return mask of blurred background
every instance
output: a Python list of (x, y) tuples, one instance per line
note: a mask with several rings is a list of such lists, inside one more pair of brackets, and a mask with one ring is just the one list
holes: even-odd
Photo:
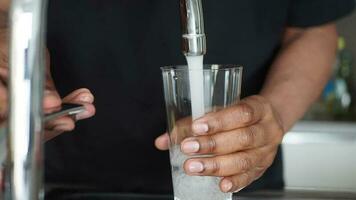
[(334, 72), (318, 101), (295, 127), (286, 136), (283, 142), (284, 171), (286, 188), (289, 189), (325, 190), (329, 191), (356, 192), (356, 81), (356, 12), (337, 23), (339, 35), (337, 58), (334, 64)]
[(315, 120), (313, 121), (321, 120), (344, 121), (356, 121), (356, 48), (356, 13), (354, 12), (353, 14), (339, 21), (337, 24), (339, 35), (337, 58), (334, 64), (334, 72), (331, 78), (319, 100), (304, 117), (305, 120)]

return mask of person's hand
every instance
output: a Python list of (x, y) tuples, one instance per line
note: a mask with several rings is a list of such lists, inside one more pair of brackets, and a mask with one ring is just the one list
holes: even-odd
[[(263, 96), (252, 96), (242, 100), (236, 105), (218, 112), (208, 114), (193, 122), (192, 133), (197, 136), (184, 139), (181, 144), (181, 148), (182, 152), (188, 155), (195, 155), (212, 154), (212, 157), (196, 157), (186, 160), (183, 167), (186, 173), (193, 176), (213, 176), (222, 177), (220, 184), (220, 189), (224, 192), (236, 192), (247, 186), (262, 176), (265, 171), (270, 167), (274, 160), (276, 153), (284, 135), (282, 123), (271, 104)], [(164, 134), (157, 138), (155, 142), (157, 148), (161, 150), (168, 150), (169, 142), (168, 134)]]
[(44, 113), (50, 113), (58, 109), (61, 103), (67, 103), (80, 104), (85, 107), (85, 112), (80, 113), (73, 117), (66, 116), (50, 121), (45, 124), (45, 142), (65, 132), (72, 131), (75, 127), (76, 121), (81, 120), (92, 117), (95, 113), (95, 108), (93, 104), (94, 100), (94, 97), (90, 90), (85, 88), (75, 90), (61, 100), (59, 104), (55, 104), (56, 101), (60, 100), (56, 91), (55, 90), (47, 92), (50, 94), (46, 94), (44, 98)]
[[(60, 97), (56, 89), (50, 73), (50, 57), (48, 51), (46, 54), (46, 78), (44, 95), (43, 104), (44, 113), (48, 114), (59, 109), (62, 103), (70, 103), (81, 104), (85, 106), (85, 111), (79, 114), (73, 118), (68, 116), (59, 118), (49, 122), (45, 124), (45, 141), (53, 138), (64, 132), (73, 130), (75, 126), (75, 121), (89, 118), (95, 114), (95, 108), (93, 104), (94, 98), (93, 94), (89, 90), (84, 88), (76, 90), (71, 93), (62, 99)], [(7, 89), (9, 72), (8, 65), (8, 42), (7, 38), (8, 34), (4, 31), (0, 31), (0, 125), (6, 120), (8, 111), (8, 96)]]

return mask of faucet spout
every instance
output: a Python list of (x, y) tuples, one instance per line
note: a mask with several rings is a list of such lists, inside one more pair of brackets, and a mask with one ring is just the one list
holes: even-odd
[(5, 199), (18, 200), (34, 200), (43, 199), (42, 184), (43, 163), (42, 162), (42, 133), (43, 128), (42, 117), (42, 101), (44, 84), (43, 84), (45, 60), (45, 51), (44, 39), (46, 0), (12, 0), (10, 12), (10, 41), (9, 64), (10, 72), (9, 97), (9, 114), (7, 142), (7, 162), (5, 166)]
[(187, 56), (195, 56), (204, 55), (206, 52), (206, 38), (204, 30), (204, 24), (202, 4), (202, 0), (180, 0), (181, 25), (182, 31), (182, 52)]

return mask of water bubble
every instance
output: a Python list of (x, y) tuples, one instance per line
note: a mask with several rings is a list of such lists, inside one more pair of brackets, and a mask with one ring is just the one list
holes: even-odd
[(214, 177), (208, 177), (190, 176), (186, 174), (183, 170), (183, 165), (186, 159), (190, 158), (182, 153), (181, 153), (179, 144), (170, 148), (170, 153), (174, 190), (175, 200), (232, 200), (232, 194), (224, 193), (220, 191), (219, 186), (220, 178)]

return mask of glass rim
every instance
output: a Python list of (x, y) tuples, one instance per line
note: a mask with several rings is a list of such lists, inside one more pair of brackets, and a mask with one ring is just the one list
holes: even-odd
[[(243, 66), (238, 64), (204, 64), (203, 67), (208, 66), (212, 67), (208, 69), (202, 69), (204, 70), (198, 69), (188, 69), (188, 65), (170, 65), (161, 67), (162, 72), (175, 71), (193, 71), (197, 70), (206, 71), (225, 71), (234, 70), (241, 71), (243, 70)], [(214, 68), (215, 67), (217, 68)]]

